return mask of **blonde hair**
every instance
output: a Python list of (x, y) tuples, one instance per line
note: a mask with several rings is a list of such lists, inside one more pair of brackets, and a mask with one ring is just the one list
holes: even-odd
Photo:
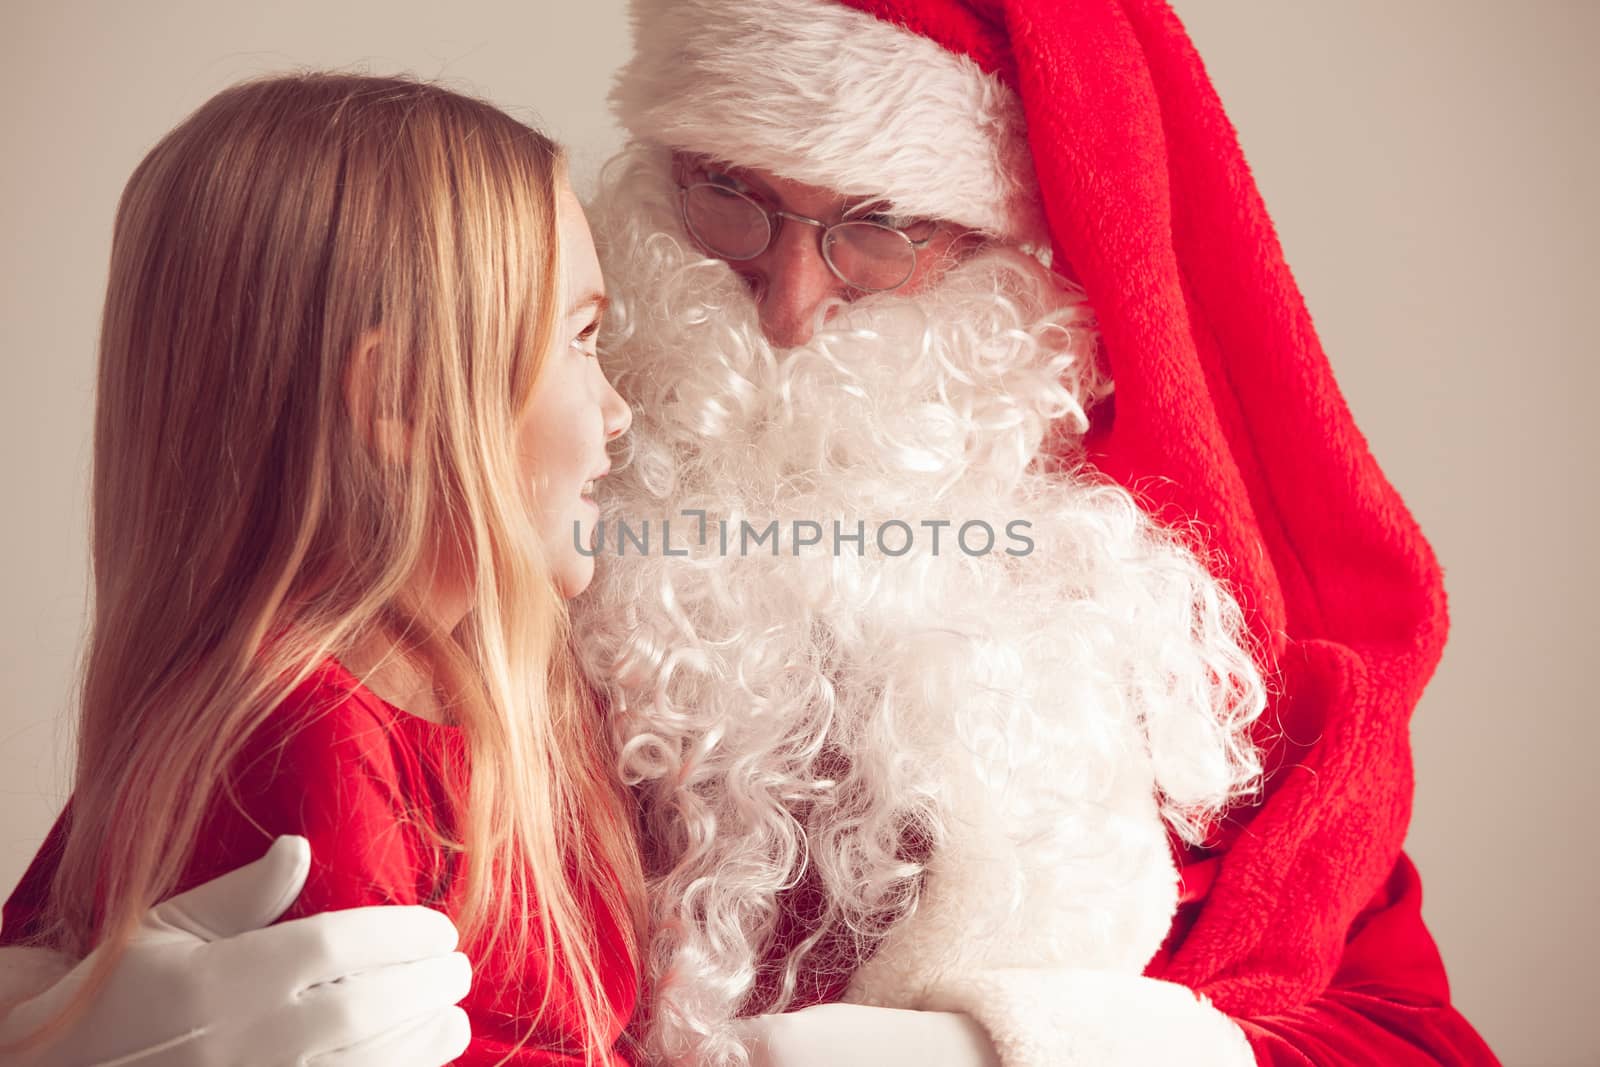
[[(591, 885), (622, 928), (633, 960), (643, 896), (630, 816), (609, 761), (596, 708), (572, 661), (565, 605), (542, 562), (510, 428), (534, 386), (561, 314), (556, 202), (565, 167), (557, 145), (488, 104), (419, 81), (317, 73), (255, 80), (220, 93), (164, 138), (133, 172), (119, 205), (101, 337), (92, 504), (93, 623), (84, 675), (72, 824), (53, 890), (51, 942), (73, 953), (109, 946), (90, 991), (105, 979), (145, 908), (172, 891), (191, 856), (201, 821), (244, 740), (318, 663), (376, 632), (402, 643), (440, 682), (471, 757), (455, 825), (465, 882), (458, 922), (466, 938), (508, 939), (520, 958), (538, 922), (548, 962), (571, 974), (592, 1057), (605, 1043), (607, 1006), (598, 966), (602, 934), (574, 886)], [(429, 624), (411, 591), (440, 529), (452, 531), (472, 596), (468, 619), (451, 634)], [(362, 369), (374, 411), (404, 415), (403, 457), (383, 458), (345, 404), (353, 354), (373, 332), (380, 340)]]

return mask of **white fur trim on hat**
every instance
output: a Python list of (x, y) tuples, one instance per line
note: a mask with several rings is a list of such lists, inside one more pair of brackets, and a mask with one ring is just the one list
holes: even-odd
[(898, 214), (948, 220), (1021, 241), (1041, 241), (1045, 231), (1020, 103), (1013, 91), (966, 56), (950, 52), (932, 40), (831, 0), (631, 0), (636, 52), (620, 73), (612, 98), (622, 125), (639, 139), (755, 168), (852, 196), (884, 197)]

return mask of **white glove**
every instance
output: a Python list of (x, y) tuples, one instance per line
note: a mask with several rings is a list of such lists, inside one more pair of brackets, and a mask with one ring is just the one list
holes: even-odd
[[(105, 986), (64, 1035), (33, 1051), (0, 1050), (0, 1067), (438, 1067), (464, 1052), (471, 1034), (465, 1011), (455, 1006), (471, 986), (471, 964), (455, 947), (459, 936), (453, 923), (440, 912), (417, 906), (370, 907), (328, 912), (269, 927), (299, 895), (310, 867), (310, 847), (305, 838), (279, 836), (262, 859), (162, 903), (148, 912)], [(98, 950), (41, 993), (17, 1005), (0, 1022), (0, 1047), (13, 1045), (50, 1019), (70, 1000), (96, 961)], [(20, 971), (37, 971), (41, 950), (0, 949), (0, 970), (12, 986)]]
[(794, 1012), (761, 1016), (740, 1021), (737, 1029), (750, 1054), (751, 1067), (881, 1067), (885, 1064), (913, 1064), (917, 1067), (995, 1067), (1000, 1063), (984, 1030), (967, 1015), (953, 1012), (908, 1010), (832, 1002)]

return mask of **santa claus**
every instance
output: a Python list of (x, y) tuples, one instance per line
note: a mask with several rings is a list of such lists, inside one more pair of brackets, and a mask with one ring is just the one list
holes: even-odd
[[(651, 1049), (669, 1063), (738, 1062), (740, 1013), (783, 1010), (814, 997), (819, 972), (849, 978), (845, 998), (886, 1007), (965, 1009), (1006, 1041), (1013, 1027), (988, 987), (1023, 972), (1058, 986), (1077, 974), (1137, 976), (1159, 947), (1176, 907), (1177, 883), (1163, 822), (1199, 844), (1208, 820), (1254, 787), (1259, 768), (1246, 731), (1264, 702), (1233, 600), (1192, 554), (1145, 517), (1127, 492), (1081, 466), (1086, 409), (1108, 391), (1088, 303), (1009, 239), (1028, 237), (992, 198), (905, 207), (881, 160), (854, 154), (856, 177), (823, 184), (759, 147), (664, 130), (679, 115), (707, 117), (742, 72), (711, 78), (671, 61), (685, 41), (644, 13), (640, 58), (623, 76), (623, 115), (642, 142), (609, 170), (594, 220), (618, 299), (607, 354), (613, 379), (638, 410), (628, 459), (609, 480), (598, 538), (597, 581), (574, 614), (592, 675), (607, 685), (626, 779), (638, 788), (654, 873)], [(754, 51), (802, 54), (807, 78), (840, 46), (892, 48), (900, 31), (838, 8), (837, 17), (764, 23)], [(931, 44), (932, 71), (909, 67), (896, 84), (921, 96), (925, 77), (963, 77), (954, 59)], [(1190, 995), (1191, 1026), (1222, 1028)], [(686, 32), (713, 12), (673, 7)], [(781, 956), (772, 952), (786, 924), (800, 936)], [(819, 903), (798, 915), (794, 885)], [(1193, 1035), (1169, 1031), (1172, 1050), (1189, 1046)], [(996, 187), (995, 175), (975, 175), (971, 188)]]
[[(735, 1059), (741, 1036), (773, 1062), (911, 1060), (1020, 1063), (1493, 1062), (1447, 1001), (1441, 966), (1419, 918), (1415, 873), (1400, 852), (1411, 788), (1405, 722), (1444, 640), (1443, 596), (1432, 555), (1351, 423), (1226, 120), (1182, 29), (1164, 3), (745, 2), (635, 3), (636, 50), (614, 97), (636, 144), (607, 174), (596, 223), (610, 274), (624, 295), (608, 355), (637, 412), (634, 458), (609, 501), (613, 523), (686, 509), (698, 523), (776, 525), (771, 554), (702, 543), (685, 554), (608, 562), (584, 611), (591, 666), (611, 687), (627, 776), (641, 788), (656, 881), (652, 1048), (671, 1060)], [(1023, 520), (1030, 552), (959, 553), (929, 533)], [(921, 1013), (833, 1009), (729, 1028), (732, 1016), (842, 999)], [(984, 1032), (965, 1054), (937, 1008), (977, 1018)], [(1163, 823), (1174, 841), (1182, 879), (1168, 868)]]
[(1441, 964), (1420, 919), (1417, 875), (1400, 851), (1412, 794), (1406, 720), (1444, 642), (1444, 600), (1433, 556), (1350, 419), (1221, 108), (1178, 21), (1160, 0), (636, 0), (636, 54), (618, 82), (617, 111), (635, 141), (605, 174), (593, 218), (616, 305), (604, 358), (636, 414), (629, 454), (608, 483), (595, 587), (579, 609), (586, 663), (611, 700), (623, 774), (639, 791), (654, 903), (645, 1044), (655, 1058), (682, 1063), (1349, 1064), (1493, 1063), (1491, 1054), (1450, 1005)]

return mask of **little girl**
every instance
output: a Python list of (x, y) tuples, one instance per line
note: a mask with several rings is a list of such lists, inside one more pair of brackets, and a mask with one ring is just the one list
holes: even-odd
[(569, 656), (565, 602), (592, 578), (593, 481), (608, 471), (607, 442), (627, 431), (630, 413), (593, 358), (604, 288), (586, 223), (553, 142), (482, 102), (414, 81), (316, 74), (259, 80), (220, 93), (160, 142), (133, 173), (119, 205), (101, 339), (93, 485), (94, 618), (82, 686), (76, 777), (71, 805), (8, 908), (4, 942), (41, 944), (77, 957), (101, 945), (102, 977), (150, 904), (260, 856), (278, 834), (308, 837), (314, 866), (291, 915), (370, 904), (426, 904), (454, 917), (475, 972), (465, 1006), (474, 1034), (462, 1063), (611, 1063), (636, 999), (641, 879), (630, 817), (608, 761), (597, 712)]

